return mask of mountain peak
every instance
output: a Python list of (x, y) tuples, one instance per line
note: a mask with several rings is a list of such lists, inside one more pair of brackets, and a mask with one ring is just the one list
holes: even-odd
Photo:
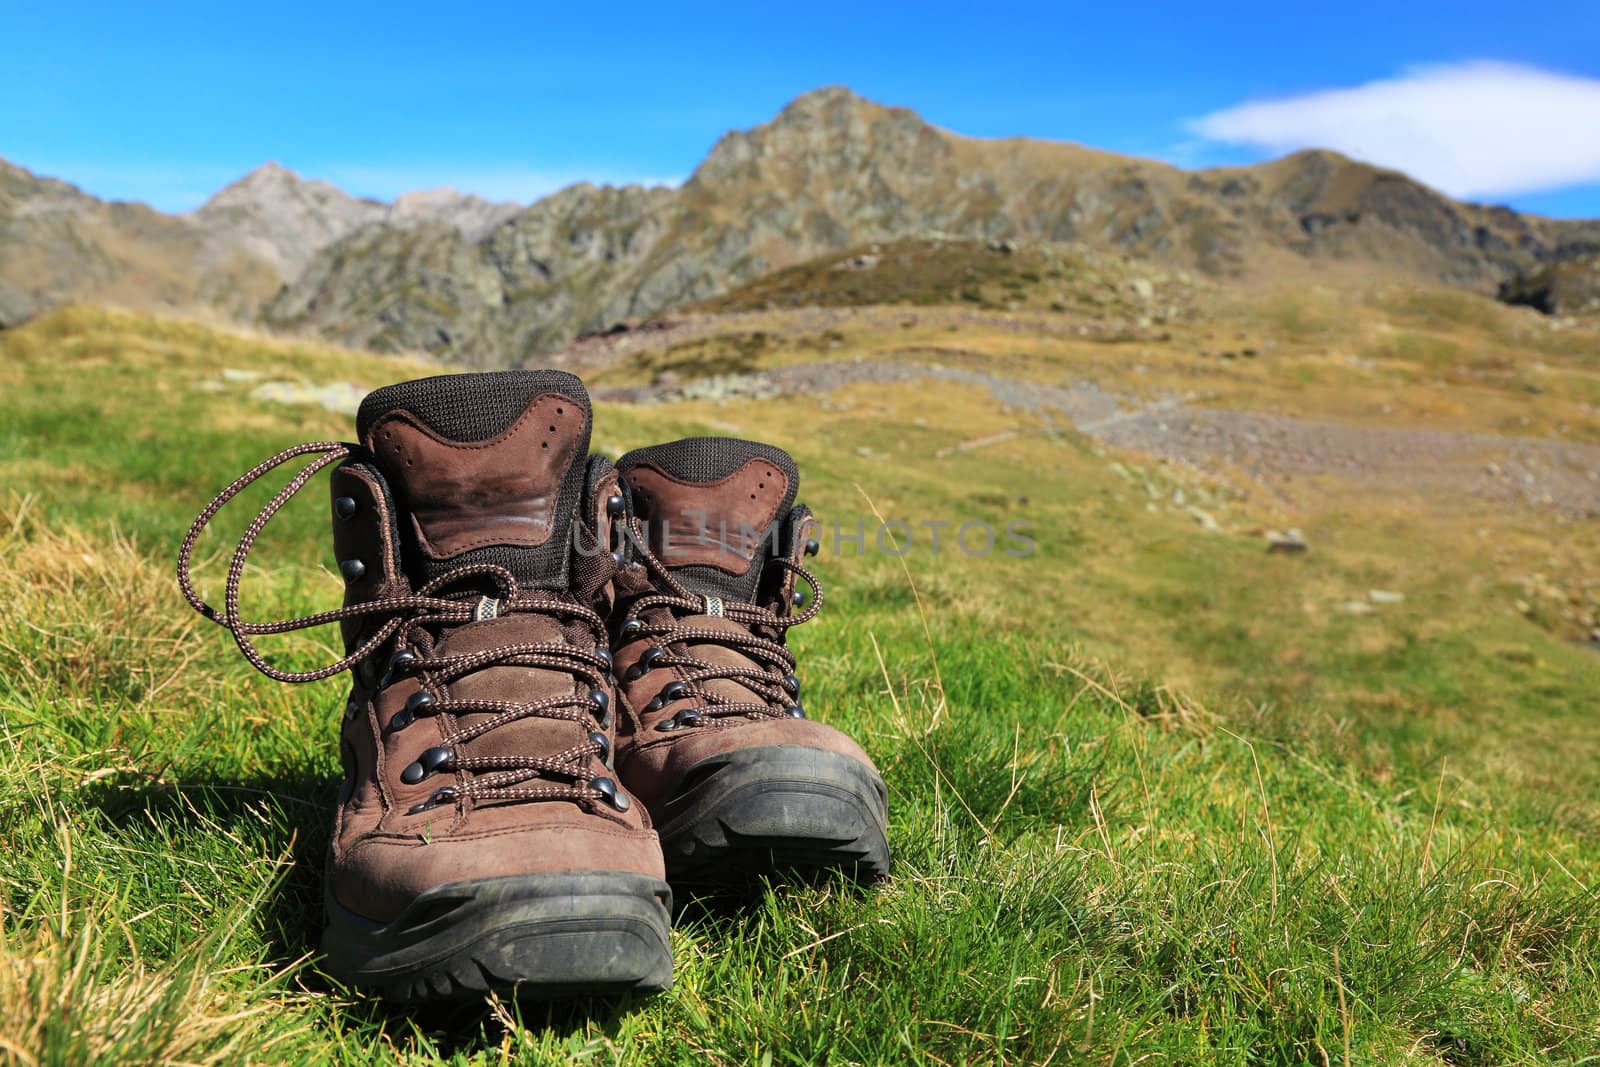
[(246, 174), (239, 182), (252, 184), (265, 182), (291, 180), (300, 181), (299, 175), (274, 160), (268, 160)]
[(736, 130), (722, 136), (688, 183), (698, 188), (739, 180), (785, 184), (843, 180), (863, 167), (891, 172), (903, 166), (919, 167), (932, 163), (928, 153), (939, 154), (946, 149), (939, 132), (909, 108), (890, 107), (865, 99), (848, 88), (835, 85), (812, 90), (794, 98), (772, 120), (746, 130)]
[(844, 85), (831, 85), (808, 91), (797, 96), (784, 106), (774, 118), (755, 129), (780, 128), (798, 123), (807, 124), (820, 121), (836, 124), (853, 120), (870, 120), (882, 117), (893, 117), (925, 125), (920, 116), (909, 108), (885, 105), (861, 96)]
[(511, 202), (496, 202), (449, 187), (437, 187), (408, 192), (395, 199), (386, 211), (385, 222), (396, 226), (419, 225), (431, 222), (441, 222), (454, 227), (469, 241), (477, 241), (500, 224), (521, 212), (524, 206)]
[(452, 186), (439, 186), (409, 191), (402, 194), (393, 201), (392, 208), (402, 211), (424, 211), (441, 207), (452, 207), (465, 203), (487, 204), (491, 202), (474, 194), (466, 193)]
[(299, 271), (317, 251), (364, 224), (381, 220), (386, 208), (374, 201), (358, 199), (323, 181), (305, 179), (275, 161), (268, 161), (215, 194), (192, 215), (219, 243), (239, 247), (273, 264), (286, 278)]
[(352, 203), (374, 203), (358, 200), (326, 181), (305, 178), (296, 172), (270, 159), (219, 190), (195, 214), (200, 215), (211, 209), (256, 203), (265, 198), (289, 197), (344, 201)]
[(861, 96), (845, 85), (829, 85), (807, 91), (796, 96), (780, 110), (779, 117), (786, 113), (809, 111), (827, 107), (844, 106), (862, 106), (878, 108), (882, 106)]

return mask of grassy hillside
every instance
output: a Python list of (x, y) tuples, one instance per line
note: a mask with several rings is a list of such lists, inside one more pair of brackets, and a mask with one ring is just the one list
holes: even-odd
[[(0, 970), (0, 1056), (19, 1062), (877, 1063), (881, 1062), (1484, 1063), (1578, 1061), (1600, 1050), (1600, 760), (1593, 709), (1600, 659), (1560, 627), (1511, 609), (1520, 563), (1541, 553), (1582, 558), (1593, 531), (1514, 512), (1493, 520), (1507, 563), (1481, 551), (1477, 505), (1430, 511), (1330, 488), (1307, 525), (1311, 553), (1269, 556), (1255, 528), (1278, 518), (1273, 497), (1243, 499), (1210, 476), (1112, 453), (978, 391), (862, 381), (816, 397), (598, 408), (596, 446), (610, 453), (685, 432), (746, 432), (792, 448), (804, 474), (802, 497), (823, 516), (826, 610), (796, 635), (813, 712), (859, 736), (890, 781), (895, 876), (877, 891), (777, 885), (745, 912), (689, 908), (674, 933), (678, 985), (649, 1002), (400, 1014), (344, 995), (315, 970), (320, 871), (336, 783), (337, 685), (282, 688), (261, 678), (178, 597), (170, 560), (186, 523), (217, 488), (282, 445), (350, 435), (347, 415), (269, 399), (268, 380), (374, 387), (429, 367), (93, 309), (69, 309), (0, 336)], [(1299, 381), (1304, 395), (1335, 407), (1353, 380), (1407, 403), (1482, 395), (1515, 418), (1518, 384), (1470, 377), (1405, 347), (1377, 370), (1315, 357), (1314, 328), (1288, 343), (1272, 378), (1230, 358), (1222, 378), (1244, 399)], [(246, 614), (264, 617), (324, 608), (338, 597), (318, 487), (269, 528), (246, 584)], [(1097, 360), (1132, 379), (1122, 345), (1017, 343), (967, 329), (957, 343), (1054, 382)], [(952, 551), (951, 531), (968, 521), (1031, 523), (1031, 557)], [(858, 554), (837, 538), (881, 516), (914, 524), (908, 552)], [(1485, 346), (1521, 321), (1421, 326), (1428, 309), (1397, 310), (1417, 334), (1460, 333)], [(326, 662), (332, 633), (276, 645), (279, 664)], [(1147, 376), (1182, 375), (1193, 354), (1151, 341)], [(1540, 351), (1562, 379), (1588, 389), (1584, 356)], [(1341, 610), (1376, 589), (1406, 592), (1365, 614)], [(1209, 532), (1176, 500), (1199, 501), (1224, 519)], [(212, 590), (229, 539), (206, 539)], [(1340, 336), (1383, 338), (1369, 314)], [(951, 522), (936, 555), (922, 522)], [(1562, 391), (1574, 427), (1589, 394)], [(873, 334), (850, 332), (840, 340), (870, 355)]]
[(1153, 314), (1163, 319), (1182, 315), (1200, 283), (1185, 271), (1173, 275), (1151, 264), (1080, 245), (919, 238), (876, 243), (773, 272), (727, 294), (694, 304), (687, 310), (719, 312), (864, 305), (967, 306), (990, 310), (1044, 310), (1130, 318)]
[(666, 372), (691, 377), (838, 358), (894, 359), (986, 370), (1026, 381), (1058, 384), (1082, 378), (1139, 398), (1177, 397), (1217, 407), (1279, 411), (1369, 425), (1394, 424), (1600, 442), (1600, 317), (1554, 319), (1449, 287), (1370, 281), (1339, 271), (1287, 271), (1277, 284), (1250, 289), (1218, 288), (1187, 274), (1070, 245), (1018, 244), (1003, 252), (980, 243), (949, 241), (884, 242), (769, 274), (753, 284), (664, 317), (678, 332), (641, 330), (581, 342), (570, 349), (600, 384), (647, 384)]

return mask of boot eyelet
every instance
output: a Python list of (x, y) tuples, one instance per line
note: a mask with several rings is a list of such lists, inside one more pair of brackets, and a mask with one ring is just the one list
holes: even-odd
[(391, 734), (405, 729), (415, 721), (415, 716), (409, 709), (403, 708), (392, 716), (386, 727), (386, 732)]
[(644, 651), (636, 662), (629, 668), (624, 677), (629, 682), (636, 681), (650, 671), (654, 665), (665, 653), (663, 649), (657, 646), (651, 646)]
[(450, 787), (444, 787), (434, 792), (427, 800), (409, 808), (407, 814), (414, 814), (424, 812), (448, 803), (453, 802), (456, 796), (456, 790)]
[(354, 497), (342, 496), (335, 499), (333, 503), (335, 515), (341, 520), (348, 520), (356, 514), (358, 509), (358, 504)]
[(784, 689), (793, 695), (797, 696), (800, 690), (800, 682), (797, 676), (793, 673), (784, 676), (781, 683)]
[(787, 716), (797, 719), (802, 719), (806, 718), (806, 714), (802, 705), (798, 702), (785, 708), (784, 711)]
[(346, 723), (355, 721), (359, 716), (364, 707), (363, 703), (352, 698), (345, 706), (343, 717)]
[(686, 728), (698, 725), (701, 720), (702, 716), (698, 710), (692, 708), (679, 712), (674, 718), (678, 726)]
[(655, 730), (662, 732), (670, 732), (678, 729), (679, 725), (675, 718), (668, 718), (657, 724)]
[(816, 556), (820, 550), (820, 545), (819, 541), (813, 538), (806, 541), (804, 547), (804, 554), (809, 557)]
[(612, 748), (610, 738), (604, 733), (595, 731), (588, 734), (588, 740), (592, 743), (598, 745), (600, 750), (597, 754), (598, 758), (609, 767), (611, 763)]
[(452, 753), (450, 749), (436, 746), (425, 750), (416, 761), (406, 766), (401, 773), (401, 781), (409, 785), (418, 783), (439, 770), (441, 766), (450, 760)]
[(808, 591), (802, 588), (796, 587), (791, 594), (791, 602), (795, 607), (804, 608), (810, 600), (810, 595)]
[(418, 691), (406, 699), (404, 710), (414, 715), (418, 710), (436, 703), (436, 699), (430, 694), (425, 691)]
[(644, 624), (641, 619), (634, 617), (626, 620), (622, 625), (619, 632), (619, 636), (624, 639), (631, 639), (639, 634), (644, 628)]
[(605, 672), (610, 673), (613, 666), (613, 657), (609, 650), (602, 648), (596, 648), (595, 655), (603, 661)]
[(626, 794), (620, 791), (612, 779), (604, 777), (591, 779), (589, 786), (601, 795), (616, 810), (620, 812), (627, 811), (631, 806), (631, 801)]
[(685, 681), (675, 680), (664, 686), (659, 695), (664, 702), (669, 703), (682, 698), (688, 694), (689, 687)]
[(409, 650), (401, 648), (392, 653), (382, 674), (376, 684), (376, 688), (384, 688), (391, 684), (396, 677), (403, 676), (409, 673), (417, 660), (416, 655)]
[(625, 511), (625, 499), (619, 494), (614, 494), (607, 497), (605, 504), (607, 515), (614, 517), (622, 515)]
[(346, 583), (353, 583), (363, 578), (366, 572), (366, 565), (361, 559), (347, 559), (339, 562), (339, 569)]

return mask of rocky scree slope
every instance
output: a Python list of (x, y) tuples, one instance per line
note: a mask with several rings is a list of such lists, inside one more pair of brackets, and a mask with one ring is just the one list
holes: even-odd
[(1520, 274), (1500, 285), (1499, 298), (1514, 305), (1531, 306), (1547, 314), (1564, 316), (1600, 314), (1600, 251), (1591, 254), (1562, 259)]

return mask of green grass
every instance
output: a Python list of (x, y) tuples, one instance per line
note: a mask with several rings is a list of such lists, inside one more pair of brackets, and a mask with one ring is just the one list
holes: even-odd
[[(984, 400), (857, 389), (820, 434), (813, 404), (600, 408), (596, 443), (613, 450), (687, 431), (746, 430), (796, 447), (808, 503), (849, 530), (860, 517), (1031, 520), (1040, 551), (1031, 559), (823, 554), (828, 606), (795, 636), (814, 713), (861, 738), (890, 782), (894, 877), (876, 890), (776, 884), (742, 910), (688, 909), (674, 931), (677, 985), (643, 1002), (394, 1013), (333, 988), (315, 969), (321, 871), (337, 777), (337, 685), (280, 687), (254, 674), (225, 635), (192, 616), (177, 594), (170, 557), (193, 512), (222, 484), (284, 444), (349, 434), (343, 416), (249, 400), (250, 385), (204, 386), (228, 367), (374, 386), (427, 368), (79, 308), (0, 338), (0, 905), (0, 1060), (45, 1064), (156, 1062), (543, 1063), (1569, 1063), (1600, 1054), (1600, 927), (1592, 701), (1600, 660), (1521, 620), (1492, 616), (1449, 559), (1403, 565), (1405, 525), (1311, 534), (1321, 550), (1300, 559), (1266, 558), (1247, 536), (1203, 534), (1072, 441), (1041, 434), (938, 460), (940, 448), (992, 432), (1003, 416)], [(304, 613), (334, 602), (323, 499), (315, 486), (270, 528), (246, 584), (248, 614)], [(1301, 603), (1404, 579), (1408, 605), (1382, 618), (1305, 617)], [(273, 646), (282, 664), (326, 662), (331, 633)], [(212, 536), (206, 588), (216, 588), (225, 536)], [(1572, 770), (1566, 792), (1549, 791), (1557, 764)]]

